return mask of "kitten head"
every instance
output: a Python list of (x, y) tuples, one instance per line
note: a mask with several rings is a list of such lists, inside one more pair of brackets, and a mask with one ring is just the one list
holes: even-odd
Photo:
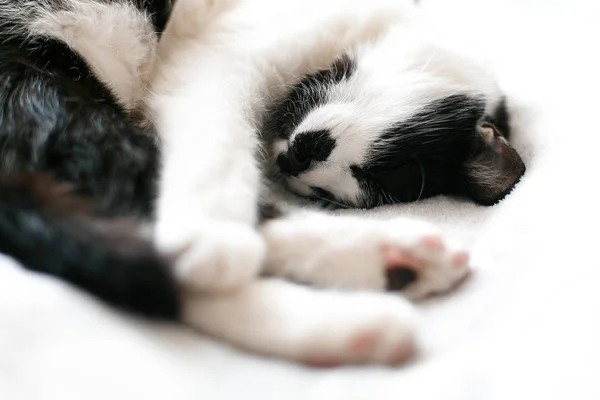
[(503, 198), (512, 188), (524, 172), (524, 165), (516, 152), (507, 142), (508, 118), (504, 102), (491, 78), (473, 62), (447, 51), (421, 43), (400, 51), (384, 42), (343, 57), (329, 68), (306, 77), (293, 89), (272, 115), (267, 127), (275, 134), (274, 154), (278, 166), (293, 191), (301, 195), (321, 199), (327, 203), (353, 207), (372, 207), (384, 204), (413, 201), (440, 194), (467, 195), (482, 204), (491, 205)]

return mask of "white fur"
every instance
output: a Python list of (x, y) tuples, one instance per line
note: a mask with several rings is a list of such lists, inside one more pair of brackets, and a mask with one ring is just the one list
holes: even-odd
[(186, 299), (184, 318), (189, 324), (200, 328), (205, 332), (253, 352), (314, 364), (362, 363), (367, 362), (393, 364), (404, 361), (411, 355), (416, 344), (416, 316), (412, 305), (403, 299), (366, 292), (346, 293), (311, 289), (275, 279), (264, 279), (250, 282), (238, 291), (219, 293), (206, 298), (194, 295)]
[(446, 240), (439, 248), (433, 249), (427, 247), (428, 240), (441, 237), (439, 230), (427, 223), (411, 219), (401, 218), (385, 221), (379, 221), (347, 216), (334, 216), (308, 211), (292, 213), (289, 217), (274, 220), (267, 223), (261, 228), (268, 245), (266, 272), (273, 275), (289, 277), (294, 280), (324, 287), (335, 287), (347, 289), (366, 289), (380, 291), (386, 289), (386, 276), (385, 253), (386, 249), (393, 248), (411, 255), (420, 261), (419, 265), (412, 266), (417, 273), (417, 280), (404, 289), (403, 294), (413, 299), (419, 299), (435, 293), (446, 292), (463, 279), (468, 272), (465, 264), (455, 266), (452, 259), (459, 253), (460, 248)]
[(140, 107), (139, 101), (146, 96), (145, 84), (153, 61), (157, 38), (152, 29), (149, 16), (143, 13), (126, 1), (118, 2), (106, 2), (79, 0), (70, 0), (68, 9), (56, 12), (51, 12), (43, 8), (43, 4), (39, 4), (33, 19), (29, 24), (31, 34), (51, 36), (66, 43), (84, 58), (101, 81), (107, 84), (120, 102), (130, 111)]
[[(212, 1), (178, 1), (159, 47), (157, 68), (153, 71), (151, 111), (163, 144), (163, 166), (157, 210), (156, 240), (163, 252), (180, 254), (176, 269), (178, 274), (190, 285), (203, 289), (227, 289), (246, 281), (258, 273), (264, 258), (264, 243), (253, 227), (256, 222), (256, 207), (260, 182), (260, 174), (255, 155), (258, 149), (258, 143), (250, 110), (243, 108), (248, 101), (245, 97), (252, 88), (252, 76), (246, 76), (244, 57), (225, 44), (229, 32), (222, 20), (231, 7), (235, 7), (235, 1), (214, 2)], [(206, 281), (208, 275), (216, 278)]]

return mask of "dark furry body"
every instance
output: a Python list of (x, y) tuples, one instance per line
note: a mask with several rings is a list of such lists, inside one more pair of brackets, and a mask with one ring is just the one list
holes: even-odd
[[(141, 235), (136, 225), (114, 219), (121, 216), (150, 218), (155, 197), (159, 158), (157, 143), (152, 133), (137, 127), (105, 85), (96, 78), (84, 60), (64, 43), (48, 37), (28, 36), (0, 9), (0, 174), (3, 178), (0, 183), (0, 251), (17, 259), (27, 268), (59, 276), (97, 295), (113, 304), (151, 316), (176, 318), (179, 307), (175, 285), (166, 268), (167, 264)], [(146, 1), (136, 0), (135, 4), (152, 14), (157, 34), (165, 27), (170, 1)], [(70, 206), (82, 202), (74, 197), (88, 200), (87, 212)], [(60, 10), (67, 3), (58, 0), (48, 5)], [(69, 183), (73, 189), (69, 194), (59, 187), (61, 183)], [(18, 0), (3, 2), (0, 7), (20, 4)], [(111, 219), (99, 221), (99, 217)]]
[(55, 180), (41, 174), (22, 174), (16, 177), (2, 179), (0, 189), (0, 252), (14, 257), (29, 269), (58, 276), (119, 307), (151, 317), (174, 318), (179, 314), (179, 304), (176, 285), (167, 270), (168, 264), (139, 233), (139, 228), (135, 222), (121, 219), (99, 220), (90, 209), (89, 203), (71, 194), (67, 188), (57, 184)]

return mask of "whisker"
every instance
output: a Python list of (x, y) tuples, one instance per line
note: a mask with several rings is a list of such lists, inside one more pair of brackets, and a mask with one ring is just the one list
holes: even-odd
[(437, 54), (437, 50), (434, 50), (430, 57), (429, 58), (424, 64), (421, 68), (419, 72), (420, 73), (422, 73), (430, 64), (433, 60)]
[(333, 200), (322, 197), (315, 194), (311, 195), (327, 203), (338, 206), (339, 207), (344, 209), (348, 209), (351, 208), (341, 203), (337, 202)]
[(421, 199), (421, 198), (424, 192), (425, 182), (425, 171), (423, 166), (419, 158), (417, 157), (416, 156), (416, 160), (419, 165), (421, 173), (422, 181), (420, 192), (418, 198), (414, 201), (417, 202)]
[[(320, 196), (313, 191), (313, 192), (309, 198), (315, 199), (316, 198), (321, 200), (326, 203), (332, 204), (344, 209), (349, 209), (350, 207), (346, 205), (324, 197)], [(292, 176), (288, 177), (290, 178), (302, 182), (299, 178)]]

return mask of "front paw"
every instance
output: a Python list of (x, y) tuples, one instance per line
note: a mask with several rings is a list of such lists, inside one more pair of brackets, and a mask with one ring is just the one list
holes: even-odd
[[(355, 219), (315, 218), (311, 224), (307, 224), (304, 231), (296, 236), (293, 243), (294, 248), (305, 248), (305, 253), (296, 255), (296, 261), (305, 258), (303, 262), (278, 272), (300, 281), (327, 287), (397, 291), (402, 290), (407, 297), (417, 299), (436, 294), (447, 292), (462, 282), (469, 274), (468, 253), (450, 246), (447, 239), (433, 226), (420, 220), (401, 218), (388, 221), (378, 221)], [(280, 232), (285, 233), (285, 229), (280, 227)], [(300, 224), (291, 220), (290, 224)], [(296, 225), (288, 225), (292, 230)]]
[(297, 337), (296, 349), (300, 349), (299, 360), (313, 367), (333, 367), (343, 365), (370, 364), (395, 365), (406, 363), (417, 352), (417, 321), (416, 314), (411, 304), (404, 300), (375, 293), (361, 293), (323, 292), (323, 302), (316, 308), (311, 308), (303, 318), (304, 330), (299, 327), (294, 333)]
[[(386, 278), (386, 289), (393, 291), (401, 290), (405, 296), (414, 299), (419, 299), (433, 295), (444, 294), (461, 284), (470, 274), (468, 253), (451, 245), (445, 237), (434, 229), (415, 232), (414, 236), (406, 235), (399, 237), (394, 234), (394, 226), (388, 226), (389, 234), (381, 243), (379, 249)], [(401, 229), (400, 221), (396, 229)]]
[(192, 289), (206, 291), (218, 291), (231, 289), (240, 286), (258, 275), (263, 265), (266, 252), (266, 247), (263, 239), (255, 229), (245, 224), (240, 223), (209, 220), (202, 220), (191, 226), (183, 224), (158, 224), (156, 231), (156, 240), (159, 250), (168, 255), (175, 257), (175, 276), (184, 286)]

